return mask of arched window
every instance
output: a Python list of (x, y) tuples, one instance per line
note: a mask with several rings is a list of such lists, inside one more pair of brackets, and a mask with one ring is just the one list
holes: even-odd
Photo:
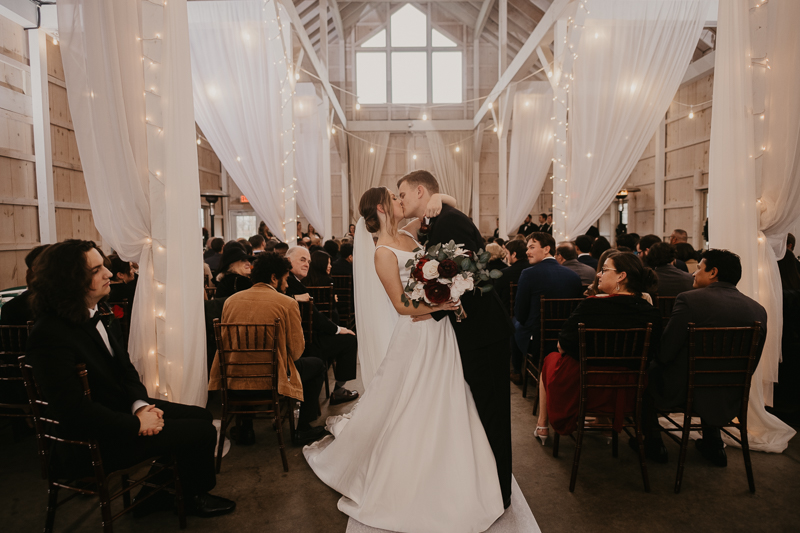
[(410, 4), (405, 4), (391, 14), (388, 25), (368, 36), (356, 49), (356, 90), (360, 104), (437, 104), (450, 103), (457, 104), (463, 102), (463, 47), (442, 32), (432, 26), (429, 16)]

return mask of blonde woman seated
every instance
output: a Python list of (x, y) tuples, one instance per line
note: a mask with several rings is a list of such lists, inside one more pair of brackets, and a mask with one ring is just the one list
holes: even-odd
[[(649, 358), (653, 357), (660, 344), (662, 326), (660, 312), (641, 297), (644, 289), (654, 283), (655, 275), (651, 269), (644, 267), (638, 257), (628, 252), (614, 252), (602, 264), (598, 277), (599, 294), (589, 297), (581, 303), (565, 323), (559, 336), (559, 351), (549, 354), (544, 361), (540, 377), (539, 416), (535, 433), (544, 445), (549, 435), (549, 423), (558, 434), (569, 435), (577, 429), (580, 394), (580, 376), (578, 324), (583, 323), (588, 328), (637, 328), (652, 324)], [(616, 393), (611, 389), (595, 389), (589, 399), (586, 409), (614, 413), (616, 409)], [(630, 389), (634, 395), (636, 390)]]
[(505, 255), (505, 251), (503, 247), (495, 243), (490, 243), (486, 245), (485, 251), (491, 254), (487, 267), (490, 271), (495, 269), (501, 270), (509, 266), (504, 261)]

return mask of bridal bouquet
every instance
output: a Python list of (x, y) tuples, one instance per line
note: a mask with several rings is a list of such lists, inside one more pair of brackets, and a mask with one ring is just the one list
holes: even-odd
[[(401, 298), (405, 306), (413, 305), (416, 309), (421, 302), (434, 305), (450, 302), (458, 303), (462, 295), (469, 291), (480, 290), (482, 294), (493, 289), (488, 280), (500, 278), (503, 274), (498, 270), (487, 270), (486, 266), (490, 259), (490, 253), (480, 250), (475, 255), (472, 251), (463, 249), (452, 240), (448, 243), (435, 245), (428, 248), (419, 248), (415, 250), (415, 256), (407, 262), (406, 267), (412, 270)], [(461, 308), (457, 316), (459, 320), (466, 317)]]

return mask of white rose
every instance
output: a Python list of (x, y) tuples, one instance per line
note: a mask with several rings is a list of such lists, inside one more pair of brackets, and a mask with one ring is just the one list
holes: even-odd
[(425, 294), (424, 288), (424, 284), (418, 282), (417, 284), (411, 293), (411, 299), (419, 301), (423, 299)]
[(435, 260), (430, 260), (424, 265), (422, 269), (423, 275), (425, 279), (430, 280), (438, 278), (439, 276), (438, 270), (439, 262)]
[(465, 278), (460, 275), (453, 278), (453, 284), (451, 288), (451, 293), (452, 299), (457, 300), (463, 293), (474, 290), (474, 283), (472, 277)]

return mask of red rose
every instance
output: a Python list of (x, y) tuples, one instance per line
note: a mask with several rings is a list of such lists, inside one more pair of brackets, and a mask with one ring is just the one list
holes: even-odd
[(436, 281), (432, 281), (425, 286), (425, 295), (430, 302), (434, 304), (441, 304), (450, 300), (451, 292), (449, 286)]
[(122, 307), (118, 305), (114, 305), (112, 309), (112, 311), (114, 315), (117, 319), (122, 319), (124, 316), (124, 311)]
[(454, 261), (449, 259), (446, 259), (439, 263), (438, 270), (440, 277), (451, 279), (458, 273), (458, 265)]
[(418, 262), (415, 268), (413, 269), (411, 274), (413, 278), (420, 282), (425, 282), (427, 281), (423, 275), (422, 268), (429, 260), (425, 258), (421, 258)]

